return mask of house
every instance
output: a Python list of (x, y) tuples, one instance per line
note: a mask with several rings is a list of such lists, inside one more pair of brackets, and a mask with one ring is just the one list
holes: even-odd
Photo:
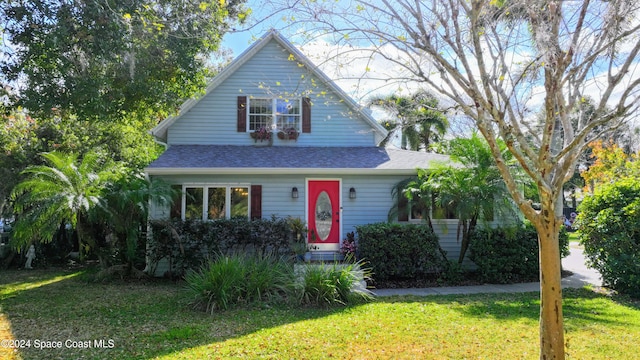
[[(416, 168), (428, 168), (433, 161), (448, 162), (448, 156), (377, 146), (387, 135), (386, 130), (372, 118), (369, 112), (354, 101), (304, 55), (276, 31), (272, 29), (213, 78), (202, 97), (185, 102), (177, 115), (166, 119), (151, 131), (157, 140), (166, 144), (166, 151), (145, 169), (149, 177), (160, 177), (182, 189), (182, 200), (172, 209), (154, 206), (151, 216), (156, 219), (177, 216), (183, 218), (209, 219), (237, 216), (245, 216), (252, 219), (275, 216), (301, 218), (307, 223), (309, 248), (315, 258), (333, 259), (346, 233), (353, 231), (357, 225), (387, 221), (388, 213), (394, 202), (391, 195), (394, 184), (416, 174)], [(459, 247), (455, 238), (455, 222), (451, 223), (449, 232), (444, 220), (442, 230), (443, 247), (455, 258)]]

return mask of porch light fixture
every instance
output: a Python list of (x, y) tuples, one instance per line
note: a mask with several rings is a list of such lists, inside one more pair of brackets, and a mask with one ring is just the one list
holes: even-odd
[(352, 199), (356, 199), (356, 192), (355, 188), (351, 187), (349, 190), (349, 198)]
[(293, 187), (291, 191), (291, 198), (296, 199), (297, 199), (299, 195), (297, 187)]

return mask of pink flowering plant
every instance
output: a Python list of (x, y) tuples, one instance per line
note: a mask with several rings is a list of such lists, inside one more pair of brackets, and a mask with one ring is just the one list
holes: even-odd
[(341, 249), (340, 250), (343, 255), (347, 258), (355, 259), (356, 255), (357, 246), (355, 240), (355, 236), (354, 232), (346, 233), (346, 237), (343, 241), (341, 245)]
[(278, 138), (284, 140), (297, 140), (299, 133), (294, 127), (290, 127), (283, 129), (278, 132)]
[(256, 143), (259, 139), (259, 141), (270, 140), (272, 135), (270, 130), (269, 130), (265, 127), (261, 127), (258, 129), (251, 133), (251, 137), (253, 138)]

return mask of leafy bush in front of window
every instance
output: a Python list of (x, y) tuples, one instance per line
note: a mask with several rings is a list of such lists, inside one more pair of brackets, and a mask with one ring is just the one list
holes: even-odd
[(594, 195), (585, 198), (578, 208), (578, 233), (589, 264), (601, 274), (605, 285), (625, 294), (640, 298), (640, 181), (628, 178), (614, 183), (599, 185)]
[(445, 252), (441, 249), (437, 235), (427, 225), (413, 224), (381, 223), (375, 223), (356, 227), (358, 237), (357, 244), (360, 258), (365, 259), (371, 265), (373, 273), (372, 277), (376, 280), (386, 280), (394, 278), (405, 279), (413, 279), (440, 272), (446, 268), (448, 263)]
[[(530, 222), (524, 224), (510, 227), (490, 228), (477, 229), (472, 235), (470, 251), (470, 258), (478, 267), (478, 273), (481, 281), (491, 283), (511, 283), (529, 281), (537, 281), (539, 277), (539, 268), (538, 235), (536, 230)], [(568, 235), (566, 231), (562, 230), (559, 238), (561, 258), (568, 255)]]
[(196, 220), (155, 220), (150, 222), (151, 233), (148, 243), (148, 253), (149, 261), (153, 267), (162, 259), (167, 259), (173, 276), (180, 276), (190, 269), (197, 269), (208, 259), (212, 259), (222, 254), (228, 254), (242, 252), (274, 253), (283, 255), (291, 252), (290, 245), (291, 232), (289, 225), (285, 219), (269, 219), (249, 220), (245, 218), (233, 218), (208, 221)]

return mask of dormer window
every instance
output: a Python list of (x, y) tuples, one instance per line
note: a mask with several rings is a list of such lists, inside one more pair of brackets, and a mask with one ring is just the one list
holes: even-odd
[(248, 98), (248, 131), (256, 131), (262, 128), (283, 130), (290, 129), (301, 130), (302, 104), (301, 98), (295, 99), (277, 99), (255, 98)]
[(311, 133), (311, 103), (310, 99), (306, 97), (289, 99), (277, 98), (256, 98), (245, 96), (238, 96), (237, 101), (237, 132), (254, 132), (261, 129), (276, 130), (287, 132), (293, 129), (299, 133)]

